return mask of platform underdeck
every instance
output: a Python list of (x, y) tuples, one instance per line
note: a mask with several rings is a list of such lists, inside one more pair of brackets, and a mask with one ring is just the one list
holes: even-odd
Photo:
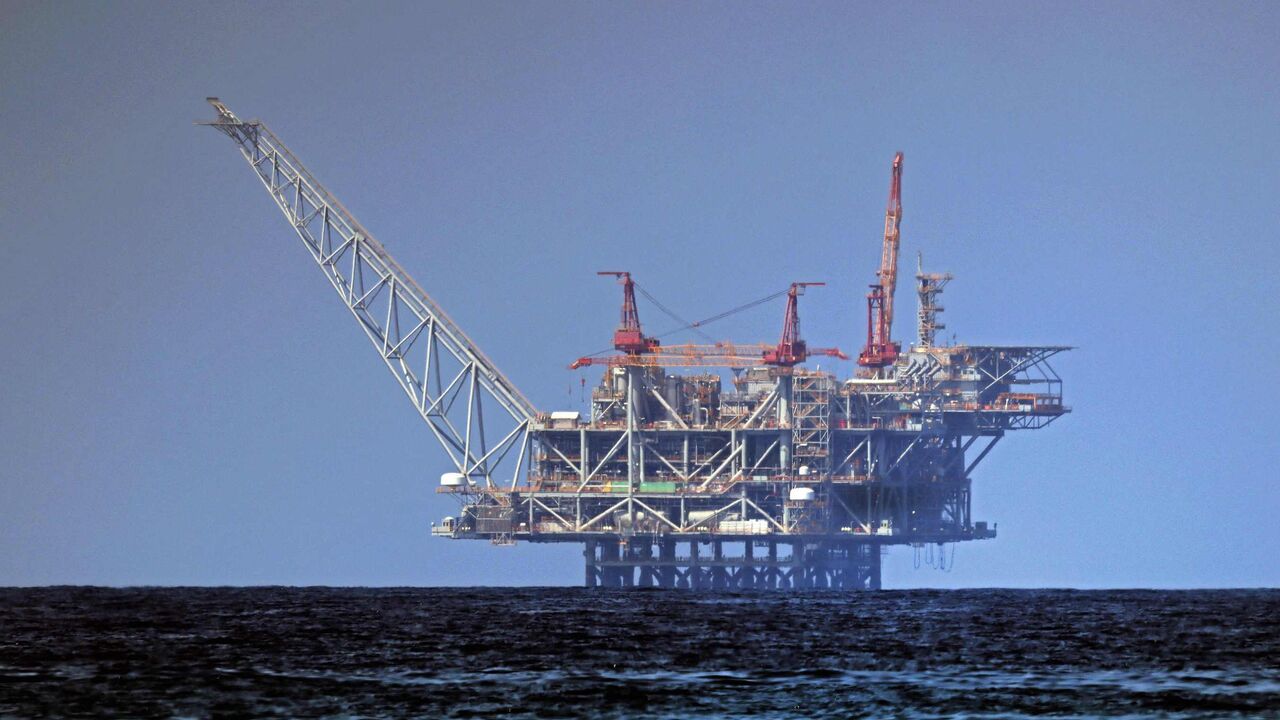
[(626, 542), (615, 540), (590, 540), (585, 543), (585, 586), (590, 587), (650, 587), (696, 589), (821, 589), (876, 590), (881, 586), (881, 546), (866, 543), (844, 542), (779, 542), (775, 540), (741, 542), (731, 555), (726, 546), (734, 543), (717, 539), (706, 543), (665, 539), (654, 541), (633, 539)]

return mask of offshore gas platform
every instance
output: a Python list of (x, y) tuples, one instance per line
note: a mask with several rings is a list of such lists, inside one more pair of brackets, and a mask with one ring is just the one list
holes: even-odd
[[(800, 334), (798, 299), (815, 283), (797, 282), (769, 299), (786, 297), (781, 336), (775, 344), (665, 344), (642, 329), (636, 298), (637, 283), (627, 271), (609, 271), (622, 287), (621, 319), (612, 336), (613, 353), (578, 358), (570, 368), (602, 367), (586, 417), (579, 411), (540, 412), (363, 226), (327, 191), (263, 122), (241, 120), (216, 98), (208, 98), (218, 115), (208, 124), (232, 139), (448, 457), (437, 491), (457, 498), (461, 511), (431, 527), (434, 534), (456, 539), (578, 543), (584, 546), (586, 586), (708, 588), (880, 588), (882, 549), (895, 544), (921, 546), (994, 538), (996, 527), (971, 517), (971, 473), (1008, 431), (1043, 427), (1065, 414), (1061, 380), (1048, 361), (1068, 347), (939, 344), (939, 297), (952, 275), (916, 272), (918, 340), (905, 350), (892, 337), (900, 242), (902, 154), (894, 156), (879, 269), (866, 297), (866, 340), (850, 378), (803, 366), (812, 355), (846, 358), (838, 348), (810, 348)], [(715, 316), (689, 326), (701, 331)]]

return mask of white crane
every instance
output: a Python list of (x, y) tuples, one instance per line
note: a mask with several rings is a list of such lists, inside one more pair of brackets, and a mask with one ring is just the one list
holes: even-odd
[(468, 482), (491, 488), (507, 482), (514, 487), (529, 456), (531, 423), (538, 413), (530, 402), (368, 231), (328, 192), (263, 122), (241, 120), (216, 98), (207, 98), (219, 117), (207, 124), (231, 138), (289, 222), (311, 256), (340, 297), (460, 473)]

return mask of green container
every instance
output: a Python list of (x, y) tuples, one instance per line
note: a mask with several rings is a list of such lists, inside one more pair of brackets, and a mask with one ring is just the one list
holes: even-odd
[(646, 482), (640, 484), (639, 491), (643, 493), (672, 493), (676, 492), (677, 482)]

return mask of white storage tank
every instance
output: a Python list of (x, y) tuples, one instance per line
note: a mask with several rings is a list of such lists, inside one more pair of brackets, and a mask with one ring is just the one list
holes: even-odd
[(801, 476), (808, 476), (811, 471), (810, 467), (806, 465), (801, 465), (798, 470), (798, 474)]
[(728, 520), (720, 522), (718, 526), (718, 531), (725, 534), (744, 535), (756, 535), (767, 534), (769, 531), (769, 526), (767, 521), (762, 519), (752, 519), (750, 520)]
[(694, 524), (701, 523), (709, 519), (717, 513), (714, 511), (700, 511), (691, 511), (687, 513), (687, 519), (689, 523)]
[(789, 493), (789, 501), (811, 501), (815, 499), (815, 492), (813, 488), (805, 487), (797, 487), (791, 489)]
[(441, 475), (440, 482), (441, 486), (446, 487), (456, 487), (468, 485), (466, 476), (461, 473), (455, 472), (449, 472)]

